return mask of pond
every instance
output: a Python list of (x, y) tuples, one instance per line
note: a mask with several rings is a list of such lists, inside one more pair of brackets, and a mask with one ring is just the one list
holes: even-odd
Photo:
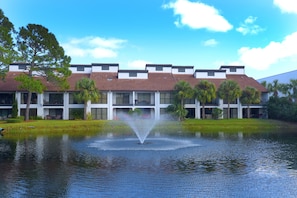
[(285, 132), (271, 133), (246, 134), (241, 132), (230, 134), (221, 132), (209, 134), (197, 133), (190, 135), (184, 135), (180, 132), (173, 135), (159, 133), (151, 134), (144, 144), (139, 144), (136, 138), (132, 135), (128, 137), (117, 136), (110, 133), (101, 136), (73, 137), (66, 134), (60, 137), (52, 137), (42, 136), (19, 140), (10, 140), (3, 137), (0, 140), (0, 194), (4, 197), (297, 197), (297, 133), (291, 133)]

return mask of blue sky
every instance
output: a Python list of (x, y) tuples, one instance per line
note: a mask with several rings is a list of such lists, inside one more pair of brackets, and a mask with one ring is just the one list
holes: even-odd
[(54, 33), (60, 43), (64, 48), (67, 55), (71, 56), (73, 64), (110, 63), (120, 63), (120, 69), (144, 69), (146, 63), (163, 64), (171, 64), (181, 66), (195, 66), (195, 69), (217, 69), (222, 65), (244, 65), (246, 69), (246, 74), (257, 79), (297, 69), (297, 0), (291, 0), (198, 0), (72, 0), (52, 0), (48, 1), (34, 0), (0, 0), (0, 7), (17, 29), (30, 23), (40, 24), (48, 28), (50, 32)]

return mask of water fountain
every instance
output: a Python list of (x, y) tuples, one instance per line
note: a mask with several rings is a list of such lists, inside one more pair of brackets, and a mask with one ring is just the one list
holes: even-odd
[(129, 150), (140, 151), (138, 150), (147, 151), (163, 151), (174, 150), (182, 148), (199, 146), (199, 145), (189, 140), (178, 139), (161, 135), (159, 131), (152, 137), (148, 137), (153, 128), (160, 122), (164, 121), (164, 119), (157, 120), (153, 118), (148, 117), (136, 111), (129, 114), (125, 113), (120, 113), (117, 115), (119, 120), (123, 121), (124, 123), (128, 125), (138, 138), (128, 137), (113, 137), (112, 133), (108, 133), (106, 137), (103, 137), (94, 141), (89, 144), (88, 148), (96, 148), (100, 150), (111, 151), (125, 151)]
[(126, 114), (122, 113), (118, 116), (120, 120), (121, 120), (131, 127), (131, 128), (138, 138), (140, 144), (144, 144), (145, 141), (147, 137), (151, 131), (155, 126), (157, 124), (157, 120), (153, 118), (144, 117), (142, 114), (135, 112), (134, 112), (130, 114)]

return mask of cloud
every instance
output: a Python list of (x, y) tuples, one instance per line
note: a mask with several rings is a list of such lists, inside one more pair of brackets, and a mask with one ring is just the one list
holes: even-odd
[(233, 26), (222, 16), (220, 14), (217, 9), (211, 6), (198, 2), (191, 2), (187, 0), (176, 0), (175, 2), (171, 2), (162, 6), (165, 9), (173, 9), (174, 13), (174, 15), (178, 16), (178, 19), (174, 22), (177, 27), (186, 26), (187, 26), (194, 29), (200, 29), (204, 28), (208, 30), (221, 32), (225, 32), (233, 28)]
[(254, 24), (257, 19), (257, 17), (250, 16), (246, 19), (245, 19), (244, 23), (241, 24), (240, 27), (236, 28), (236, 32), (237, 31), (243, 34), (244, 35), (250, 34), (254, 35), (259, 33), (260, 32), (265, 30), (258, 25)]
[(203, 42), (204, 47), (205, 46), (208, 46), (212, 47), (217, 45), (219, 43), (214, 39), (210, 39)]
[(255, 48), (243, 47), (238, 50), (238, 52), (240, 56), (240, 62), (245, 65), (253, 68), (259, 70), (263, 70), (267, 69), (272, 65), (278, 62), (287, 58), (292, 58), (297, 57), (297, 32), (295, 32), (283, 38), (283, 41), (279, 42), (272, 41), (266, 46), (262, 48)]
[(295, 0), (274, 0), (273, 3), (280, 8), (282, 12), (289, 13), (293, 13), (297, 14), (297, 1)]
[(133, 60), (135, 61), (128, 62), (128, 67), (138, 69), (142, 69), (140, 68), (144, 69), (146, 64), (151, 64), (151, 62), (143, 60)]
[(112, 58), (117, 57), (117, 50), (122, 47), (122, 45), (127, 41), (125, 40), (112, 38), (108, 39), (99, 37), (93, 37), (89, 36), (91, 37), (78, 38), (74, 38), (70, 39), (67, 43), (63, 43), (61, 44), (63, 47), (67, 55), (74, 57), (84, 58), (89, 57), (97, 59), (106, 58)]

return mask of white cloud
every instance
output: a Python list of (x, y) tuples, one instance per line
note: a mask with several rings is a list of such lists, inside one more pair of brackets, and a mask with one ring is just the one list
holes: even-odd
[(211, 6), (198, 2), (191, 2), (187, 0), (176, 0), (175, 2), (171, 2), (162, 6), (165, 9), (173, 9), (174, 11), (174, 15), (176, 15), (180, 17), (175, 21), (175, 25), (179, 27), (185, 25), (190, 27), (191, 28), (196, 29), (200, 29), (204, 28), (213, 31), (225, 32), (233, 28), (233, 26), (222, 16), (220, 14), (217, 9)]
[(263, 70), (267, 69), (272, 65), (284, 59), (289, 58), (297, 57), (297, 32), (295, 32), (290, 35), (286, 36), (283, 41), (279, 42), (275, 42), (273, 41), (271, 42), (266, 46), (262, 48), (255, 48), (243, 47), (238, 50), (238, 52), (240, 56), (240, 62), (244, 65), (251, 67), (258, 70)]
[(244, 35), (250, 34), (254, 35), (259, 33), (260, 32), (265, 30), (258, 25), (254, 24), (257, 19), (257, 17), (250, 16), (246, 19), (245, 19), (244, 23), (241, 24), (240, 27), (236, 28), (236, 32), (237, 31), (243, 34)]
[(66, 43), (60, 44), (62, 45), (64, 49), (66, 54), (70, 56), (76, 58), (74, 57), (84, 58), (89, 57), (97, 59), (106, 58), (112, 58), (117, 57), (117, 50), (122, 47), (122, 45), (127, 41), (125, 40), (112, 38), (108, 39), (99, 37), (85, 37), (83, 38), (74, 38), (70, 40)]
[(289, 13), (293, 13), (297, 14), (297, 1), (295, 0), (274, 0), (273, 3), (280, 8), (282, 12)]
[(214, 39), (210, 39), (203, 42), (204, 47), (205, 46), (208, 46), (212, 47), (217, 45), (219, 43)]
[(128, 62), (128, 67), (138, 69), (144, 69), (146, 64), (151, 64), (151, 62), (143, 60), (133, 60), (135, 61)]

